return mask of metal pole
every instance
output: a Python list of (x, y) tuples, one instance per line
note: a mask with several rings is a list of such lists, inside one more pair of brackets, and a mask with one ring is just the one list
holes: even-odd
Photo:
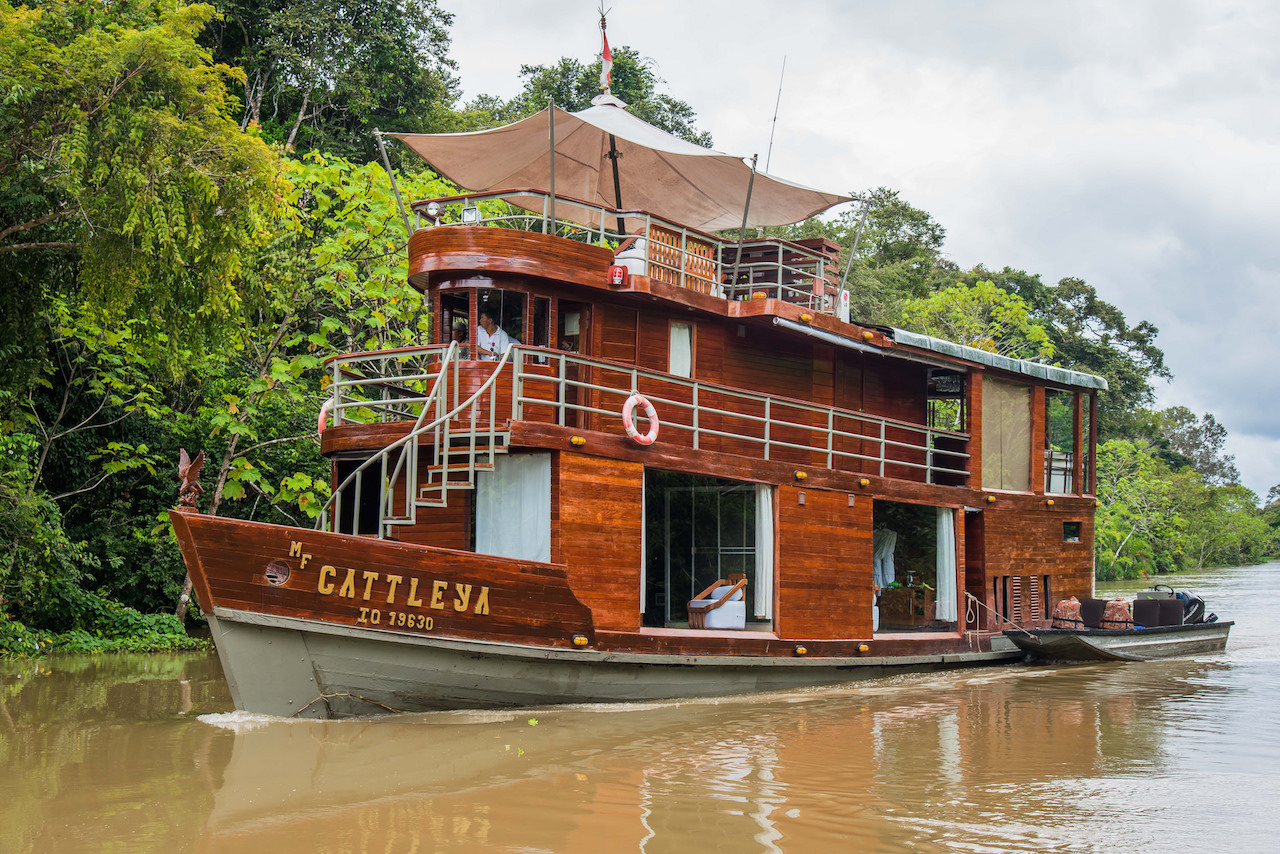
[(411, 236), (413, 232), (410, 224), (408, 215), (403, 205), (394, 174), (382, 140), (382, 132), (375, 128), (374, 133), (376, 142), (386, 169), (390, 178), (392, 187), (407, 235)]
[[(613, 183), (614, 183), (616, 207), (621, 210), (622, 206), (618, 160), (621, 155), (617, 152), (615, 135), (611, 133), (609, 136), (610, 148), (609, 157), (612, 161)], [(620, 237), (625, 233), (625, 224), (623, 219), (620, 215), (617, 219), (617, 229)]]
[(549, 232), (544, 226), (544, 233), (555, 235), (556, 229), (556, 201), (555, 178), (555, 154), (554, 103), (553, 98), (549, 97), (548, 102), (549, 121), (550, 165), (549, 191), (550, 195), (549, 208)]
[(845, 270), (841, 280), (840, 289), (844, 289), (851, 267), (852, 261), (858, 248), (865, 224), (869, 208), (869, 200), (864, 198), (862, 213), (852, 246), (849, 251), (849, 255), (846, 261)]
[(745, 231), (747, 224), (757, 162), (759, 154), (753, 154), (751, 175), (749, 181), (746, 201), (736, 256), (731, 278), (730, 287), (736, 288), (741, 258), (741, 254), (745, 240)]

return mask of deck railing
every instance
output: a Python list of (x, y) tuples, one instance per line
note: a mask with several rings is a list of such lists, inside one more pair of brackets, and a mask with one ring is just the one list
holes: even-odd
[(487, 193), (467, 194), (414, 202), (418, 228), (466, 225), (515, 229), (548, 234), (609, 248), (631, 272), (700, 292), (737, 300), (768, 296), (819, 311), (834, 314), (832, 257), (789, 241), (766, 239), (748, 240), (739, 253), (739, 243), (666, 220), (644, 211), (609, 208), (558, 195), (554, 199), (543, 191), (514, 189)]
[[(695, 449), (922, 482), (960, 485), (968, 475), (967, 434), (674, 376), (612, 361), (515, 344), (505, 356), (507, 364), (442, 360), (443, 345), (347, 355), (329, 359), (334, 422), (423, 421), (423, 408), (456, 411), (470, 399), (470, 430), (488, 431), (491, 447), (506, 420), (539, 422), (621, 435), (621, 410), (630, 394), (641, 393), (655, 406), (660, 420), (660, 441)], [(437, 385), (442, 368), (448, 375), (443, 387)], [(483, 382), (486, 392), (478, 396), (474, 390)], [(641, 432), (649, 427), (638, 412)]]

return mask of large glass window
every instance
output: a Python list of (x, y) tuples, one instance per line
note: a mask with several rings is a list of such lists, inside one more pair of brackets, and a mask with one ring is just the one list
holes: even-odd
[(1029, 386), (986, 376), (983, 383), (982, 463), (983, 487), (990, 488), (1023, 491), (1030, 491), (1031, 390)]
[(736, 574), (746, 575), (749, 615), (763, 619), (771, 616), (773, 518), (770, 488), (749, 483), (681, 473), (647, 470), (645, 480), (645, 626), (684, 625), (688, 619), (687, 603), (719, 579)]
[(1044, 419), (1044, 490), (1051, 493), (1075, 493), (1074, 479), (1076, 394), (1072, 392), (1048, 388), (1045, 392)]

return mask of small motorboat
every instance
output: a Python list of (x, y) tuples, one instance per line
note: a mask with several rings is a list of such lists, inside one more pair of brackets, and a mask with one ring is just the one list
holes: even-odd
[(1034, 660), (1057, 662), (1118, 660), (1139, 661), (1216, 652), (1225, 648), (1232, 622), (1219, 620), (1216, 614), (1206, 613), (1204, 600), (1190, 592), (1176, 592), (1166, 585), (1158, 585), (1150, 590), (1141, 592), (1131, 605), (1127, 600), (1071, 599), (1058, 603), (1050, 628), (1012, 629), (1004, 631), (1005, 636)]

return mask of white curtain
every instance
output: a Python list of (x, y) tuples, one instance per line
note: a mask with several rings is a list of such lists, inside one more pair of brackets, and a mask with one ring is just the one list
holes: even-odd
[(549, 453), (497, 455), (493, 472), (478, 472), (476, 484), (476, 553), (531, 561), (550, 562), (550, 483), (551, 461)]
[(958, 621), (957, 602), (957, 563), (955, 543), (954, 511), (950, 508), (940, 506), (937, 510), (936, 590), (935, 619), (952, 623)]
[(675, 376), (691, 377), (692, 369), (692, 359), (693, 329), (692, 324), (683, 322), (671, 322), (670, 329), (669, 372)]
[(772, 619), (774, 535), (773, 488), (769, 485), (757, 484), (756, 489), (756, 565), (754, 603), (755, 615), (760, 618)]

